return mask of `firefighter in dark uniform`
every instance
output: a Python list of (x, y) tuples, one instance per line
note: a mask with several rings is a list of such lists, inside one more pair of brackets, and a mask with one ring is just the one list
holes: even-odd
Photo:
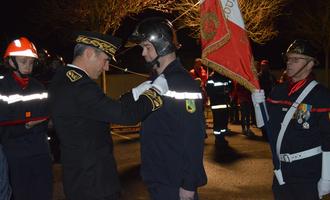
[(207, 180), (203, 164), (203, 156), (205, 129), (205, 121), (203, 111), (202, 95), (199, 87), (189, 74), (183, 67), (175, 52), (179, 46), (177, 41), (175, 32), (172, 25), (167, 19), (154, 17), (146, 19), (139, 23), (129, 40), (142, 47), (142, 55), (146, 61), (146, 65), (157, 74), (152, 80), (158, 76), (164, 75), (168, 82), (169, 90), (164, 96), (164, 106), (151, 114), (143, 121), (141, 131), (141, 174), (144, 181), (148, 188), (152, 200), (169, 200), (198, 199), (197, 188), (206, 184)]
[(14, 200), (43, 200), (52, 199), (52, 166), (49, 147), (47, 139), (47, 125), (49, 115), (47, 107), (47, 100), (48, 94), (43, 85), (35, 79), (30, 76), (36, 59), (38, 58), (35, 46), (26, 37), (22, 37), (12, 41), (8, 46), (4, 56), (6, 66), (9, 70), (3, 76), (0, 80), (0, 98), (2, 109), (0, 114), (1, 116), (0, 127), (1, 141), (8, 161), (10, 180)]
[[(61, 159), (63, 166), (63, 178), (64, 190), (66, 197), (70, 200), (115, 200), (119, 199), (120, 188), (115, 160), (113, 154), (113, 142), (110, 135), (109, 122), (120, 124), (134, 124), (144, 118), (148, 113), (157, 109), (162, 105), (162, 101), (159, 95), (155, 91), (161, 93), (166, 91), (167, 85), (166, 80), (162, 76), (153, 83), (146, 82), (135, 88), (130, 92), (122, 96), (121, 101), (115, 101), (105, 96), (101, 89), (93, 79), (97, 79), (101, 73), (109, 69), (109, 60), (113, 58), (116, 51), (120, 45), (120, 41), (114, 37), (91, 32), (83, 32), (77, 35), (73, 63), (58, 69), (52, 80), (50, 87), (50, 99), (51, 115), (55, 129), (60, 141), (61, 155)], [(162, 81), (162, 87), (158, 87), (159, 81)]]
[[(295, 40), (288, 48), (285, 55), (287, 68), (286, 69), (289, 79), (285, 82), (275, 86), (267, 100), (267, 105), (269, 116), (269, 123), (270, 129), (276, 148), (277, 155), (272, 155), (278, 157), (280, 161), (280, 168), (275, 170), (275, 177), (273, 183), (273, 192), (276, 200), (292, 200), (305, 199), (312, 200), (320, 199), (325, 195), (330, 193), (330, 94), (328, 89), (315, 81), (312, 72), (313, 67), (319, 62), (316, 59), (316, 51), (308, 40)], [(260, 103), (264, 97), (263, 92), (254, 92), (252, 96), (254, 103)], [(261, 115), (256, 112), (257, 122)], [(305, 97), (299, 96), (304, 94)], [(302, 99), (299, 104), (300, 97)]]
[(215, 145), (219, 148), (225, 147), (229, 144), (225, 138), (225, 135), (229, 132), (228, 128), (229, 112), (229, 103), (230, 101), (229, 94), (232, 88), (232, 84), (231, 80), (224, 76), (214, 71), (209, 77), (206, 84), (206, 88), (207, 94), (210, 99), (211, 108), (213, 117), (213, 132), (215, 136)]

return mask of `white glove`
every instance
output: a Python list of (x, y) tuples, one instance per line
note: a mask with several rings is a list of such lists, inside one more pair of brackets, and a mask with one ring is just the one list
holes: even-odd
[(132, 92), (134, 100), (136, 101), (138, 100), (140, 95), (144, 92), (152, 87), (151, 82), (152, 81), (146, 81), (142, 83), (136, 87), (132, 89)]
[(265, 102), (265, 95), (264, 90), (260, 89), (262, 90), (255, 90), (251, 95), (253, 103), (254, 104), (259, 104)]
[(169, 90), (166, 78), (165, 77), (162, 73), (161, 75), (160, 75), (154, 80), (152, 84), (151, 84), (153, 89), (155, 89), (155, 90), (158, 94), (163, 95)]
[(194, 198), (195, 192), (193, 191), (186, 190), (181, 187), (180, 186), (179, 193), (180, 200), (193, 200)]
[(330, 151), (328, 151), (322, 153), (322, 171), (321, 178), (318, 183), (318, 191), (320, 199), (322, 199), (323, 196), (330, 193)]
[(267, 122), (268, 120), (268, 114), (265, 102), (265, 97), (264, 90), (255, 90), (251, 95), (251, 97), (253, 102), (255, 113), (256, 120), (257, 126), (257, 127), (261, 127), (264, 126), (264, 119), (263, 119), (261, 110), (260, 106), (264, 106), (266, 112)]

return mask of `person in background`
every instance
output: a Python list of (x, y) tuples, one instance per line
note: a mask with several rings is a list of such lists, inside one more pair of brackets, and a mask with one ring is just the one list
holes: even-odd
[(236, 81), (232, 80), (232, 89), (229, 95), (230, 97), (230, 115), (229, 113), (230, 123), (237, 125), (235, 124), (240, 124), (239, 104), (238, 102), (237, 87), (238, 83)]
[(151, 70), (155, 71), (156, 76), (151, 80), (164, 75), (168, 82), (169, 90), (164, 96), (164, 106), (151, 114), (143, 120), (140, 134), (141, 148), (141, 173), (143, 181), (147, 186), (152, 200), (194, 200), (198, 199), (197, 191), (198, 187), (206, 184), (207, 180), (203, 163), (203, 159), (205, 128), (205, 120), (203, 110), (202, 96), (200, 88), (184, 68), (179, 60), (176, 56), (176, 50), (179, 45), (177, 41), (175, 31), (172, 25), (167, 19), (155, 17), (153, 18), (148, 18), (140, 22), (128, 40), (142, 47), (142, 55), (146, 62), (146, 66)]
[(252, 108), (253, 106), (251, 98), (251, 94), (249, 90), (243, 87), (242, 85), (238, 84), (237, 83), (236, 89), (238, 98), (238, 102), (240, 106), (241, 119), (242, 133), (247, 136), (250, 137), (251, 137), (255, 136), (254, 132), (250, 129), (251, 125), (251, 113), (253, 112)]
[(203, 105), (206, 106), (208, 98), (206, 90), (206, 83), (208, 78), (208, 74), (206, 70), (204, 68), (202, 64), (202, 60), (200, 58), (196, 58), (194, 63), (193, 70), (192, 68), (189, 72), (190, 74), (193, 78), (200, 86), (202, 92), (203, 98)]
[(283, 82), (287, 81), (288, 77), (287, 76), (287, 72), (288, 71), (284, 70), (281, 75), (278, 81), (278, 83), (285, 83)]
[[(291, 200), (300, 199), (317, 200), (330, 193), (330, 93), (328, 89), (315, 81), (311, 71), (318, 63), (316, 56), (317, 52), (308, 40), (295, 40), (286, 50), (285, 58), (288, 80), (274, 87), (267, 101), (267, 105), (269, 117), (268, 126), (273, 137), (271, 141), (275, 143), (271, 145), (276, 147), (276, 156), (280, 162), (279, 168), (274, 171), (275, 175), (273, 181), (273, 192), (275, 200)], [(264, 91), (255, 91), (252, 95), (259, 127), (265, 123), (262, 119), (260, 109), (260, 104), (264, 103), (265, 95)]]
[(194, 64), (193, 68), (189, 71), (189, 72), (193, 78), (194, 80), (199, 79), (201, 83), (201, 85), (204, 85), (204, 87), (208, 78), (208, 76), (207, 72), (204, 68), (202, 64), (202, 60), (200, 58), (196, 58)]
[(215, 144), (217, 149), (226, 148), (229, 142), (225, 139), (225, 135), (229, 133), (228, 125), (229, 117), (229, 105), (230, 101), (229, 94), (232, 88), (232, 81), (226, 77), (216, 72), (212, 72), (207, 81), (206, 86), (207, 95), (209, 96), (213, 118), (213, 132), (215, 136)]
[(113, 142), (110, 134), (109, 123), (124, 124), (135, 124), (145, 118), (150, 112), (155, 111), (162, 106), (163, 101), (159, 95), (165, 93), (168, 88), (166, 80), (162, 75), (152, 83), (147, 81), (122, 96), (119, 101), (108, 98), (94, 80), (98, 78), (102, 72), (109, 70), (109, 64), (110, 60), (114, 59), (114, 54), (121, 44), (118, 38), (94, 32), (80, 32), (76, 38), (73, 62), (67, 66), (59, 67), (51, 82), (49, 90), (50, 94), (50, 100), (51, 116), (55, 130), (60, 141), (61, 159), (63, 170), (63, 180), (64, 192), (67, 199), (74, 200), (118, 200), (120, 197), (120, 187), (116, 164), (113, 154)]
[[(260, 84), (260, 88), (264, 90), (266, 99), (268, 97), (272, 89), (276, 84), (276, 79), (274, 75), (270, 72), (270, 65), (268, 60), (262, 60), (260, 63), (260, 70), (258, 74), (259, 84)], [(268, 140), (268, 137), (266, 132), (265, 127), (261, 127), (262, 135), (265, 140)], [(255, 119), (255, 116), (253, 116), (253, 119)], [(254, 113), (253, 111), (252, 113)]]
[(275, 76), (271, 73), (270, 68), (270, 64), (268, 60), (262, 60), (260, 63), (260, 71), (258, 74), (259, 83), (261, 88), (262, 89), (264, 90), (266, 97), (266, 99), (269, 95), (272, 89), (276, 84), (276, 80)]
[(49, 116), (48, 107), (48, 94), (44, 86), (30, 75), (33, 69), (34, 64), (38, 58), (37, 51), (33, 43), (29, 41), (26, 37), (21, 37), (12, 41), (8, 46), (4, 55), (4, 62), (8, 70), (0, 81), (0, 92), (3, 109), (1, 112), (0, 130), (1, 142), (8, 161), (10, 182), (12, 189), (12, 195), (14, 200), (48, 200), (52, 199), (52, 165), (47, 137), (47, 124)]

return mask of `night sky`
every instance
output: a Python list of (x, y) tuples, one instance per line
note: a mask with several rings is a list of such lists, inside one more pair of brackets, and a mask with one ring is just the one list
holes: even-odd
[[(30, 16), (30, 7), (38, 5), (38, 1), (32, 0), (28, 1), (8, 0), (2, 2), (0, 10), (1, 27), (0, 36), (0, 50), (3, 51), (6, 46), (12, 39), (21, 35), (24, 35), (34, 40), (35, 37), (31, 34), (33, 27), (30, 25), (28, 20)], [(4, 52), (0, 52), (1, 56)]]

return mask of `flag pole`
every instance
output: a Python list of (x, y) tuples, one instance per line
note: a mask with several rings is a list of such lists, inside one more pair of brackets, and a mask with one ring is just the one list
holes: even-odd
[(273, 164), (275, 169), (278, 170), (280, 168), (280, 164), (279, 159), (276, 152), (276, 144), (275, 142), (268, 123), (268, 118), (266, 112), (267, 112), (267, 108), (266, 108), (264, 103), (260, 103), (259, 105), (261, 110), (262, 116), (264, 122), (264, 126), (268, 139), (268, 140), (270, 147), (272, 155)]

